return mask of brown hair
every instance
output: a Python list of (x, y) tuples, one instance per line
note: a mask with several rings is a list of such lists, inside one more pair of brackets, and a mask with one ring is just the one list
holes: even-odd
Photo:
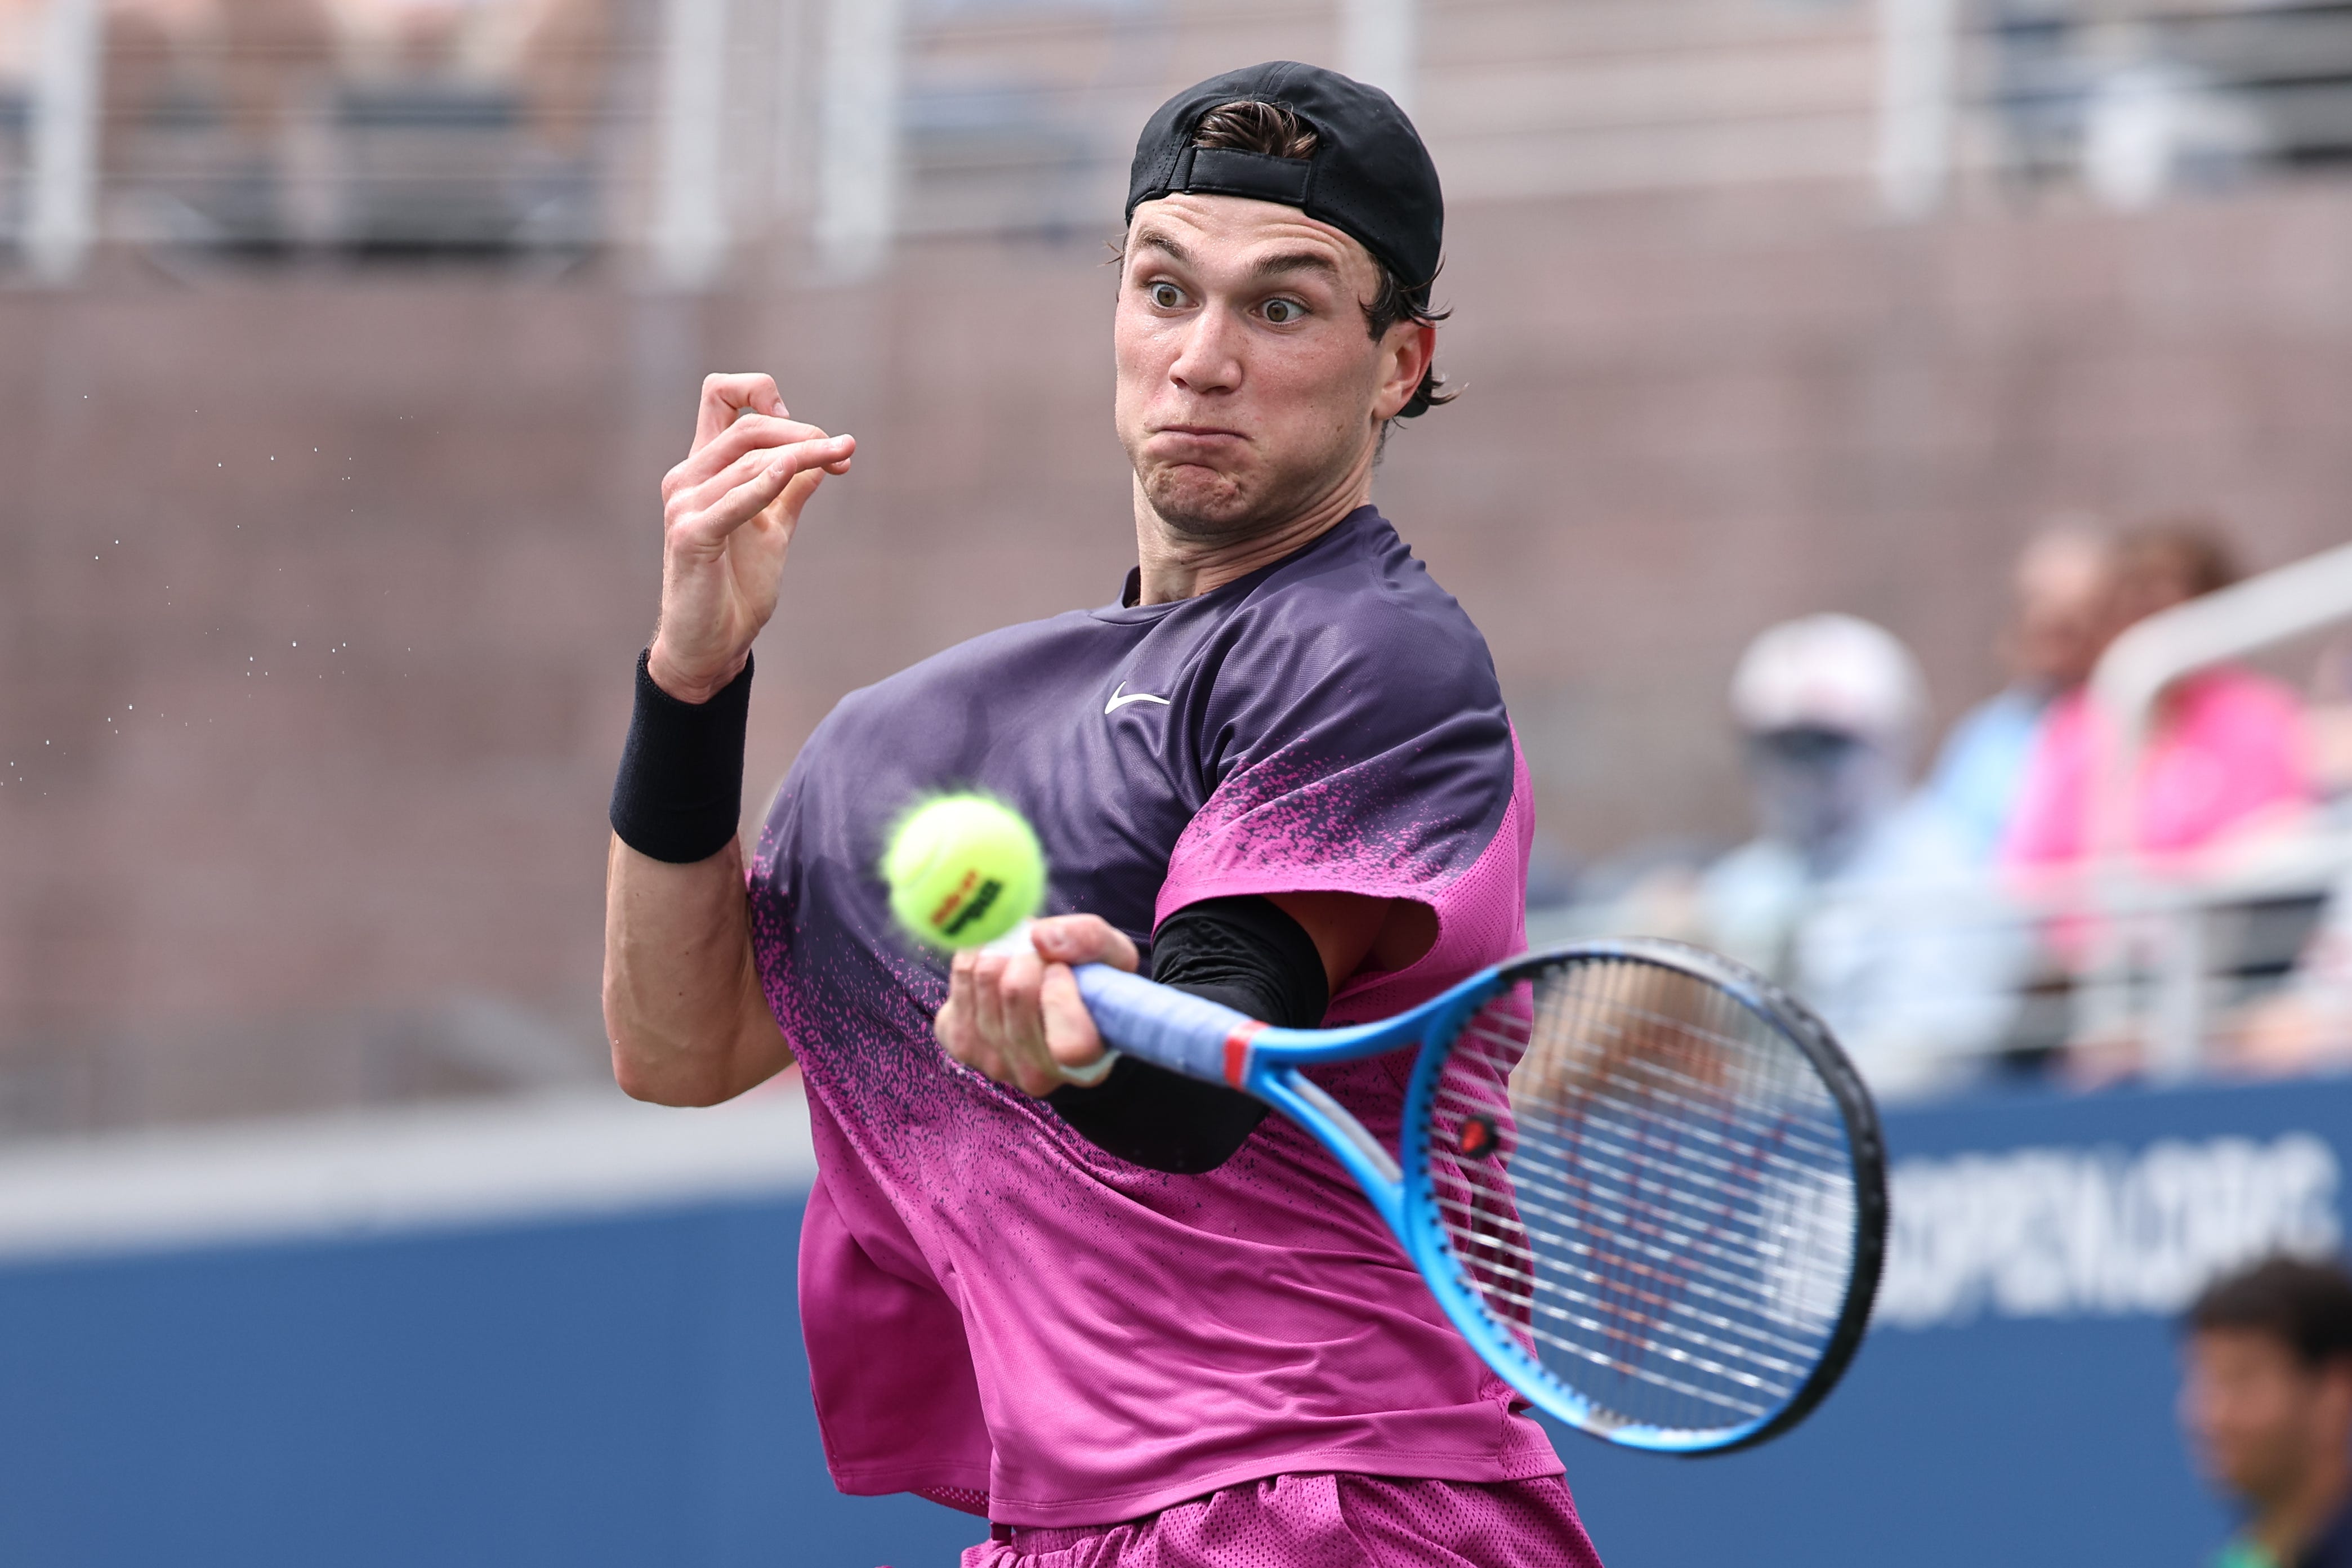
[(2308, 1368), (2352, 1357), (2352, 1278), (2336, 1263), (2276, 1256), (2209, 1284), (2185, 1314), (2184, 1326), (2190, 1333), (2231, 1330), (2263, 1333), (2283, 1343)]
[[(1213, 108), (1202, 116), (1193, 131), (1192, 145), (1202, 148), (1249, 152), (1276, 157), (1303, 159), (1313, 155), (1319, 140), (1316, 131), (1286, 106), (1244, 99)], [(1380, 256), (1372, 256), (1379, 280), (1372, 300), (1360, 302), (1371, 337), (1377, 341), (1401, 321), (1433, 327), (1451, 313), (1430, 308), (1429, 290), (1433, 278), (1412, 285), (1401, 279)], [(1433, 365), (1395, 418), (1412, 418), (1455, 399), (1459, 390), (1449, 387)]]
[(1192, 141), (1194, 147), (1253, 152), (1276, 157), (1303, 160), (1312, 156), (1319, 143), (1317, 132), (1285, 106), (1251, 99), (1231, 101), (1207, 110), (1195, 128)]
[(2243, 576), (2236, 556), (2217, 519), (2202, 516), (2181, 516), (2159, 519), (2130, 530), (2117, 541), (2118, 564), (2125, 572), (2170, 570), (2176, 572), (2193, 598), (2235, 584)]

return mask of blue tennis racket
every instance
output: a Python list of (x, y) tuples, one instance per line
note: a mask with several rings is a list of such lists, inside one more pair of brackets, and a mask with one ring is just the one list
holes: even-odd
[[(1220, 1005), (1098, 964), (1077, 970), (1079, 988), (1104, 1038), (1123, 1051), (1185, 1074), (1237, 1087), (1267, 1101), (1318, 1137), (1362, 1186), (1474, 1349), (1535, 1406), (1580, 1429), (1627, 1447), (1691, 1455), (1740, 1448), (1790, 1429), (1829, 1393), (1862, 1340), (1880, 1271), (1887, 1212), (1882, 1138), (1869, 1096), (1828, 1032), (1800, 1003), (1738, 965), (1678, 943), (1630, 938), (1561, 947), (1495, 967), (1393, 1019), (1326, 1031), (1272, 1028)], [(1310, 1077), (1314, 1067), (1417, 1046), (1398, 1150), (1387, 1149)]]

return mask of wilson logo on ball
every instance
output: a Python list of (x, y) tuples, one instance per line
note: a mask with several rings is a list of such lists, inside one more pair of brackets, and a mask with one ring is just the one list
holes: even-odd
[(984, 879), (974, 870), (968, 871), (960, 885), (947, 896), (933, 912), (930, 918), (931, 925), (944, 935), (951, 937), (961, 936), (967, 927), (982, 919), (1002, 894), (1003, 883), (995, 878)]
[(962, 793), (932, 798), (914, 809), (890, 831), (879, 871), (889, 890), (890, 914), (904, 932), (925, 944), (950, 950), (980, 946), (1003, 936), (1035, 914), (1043, 901), (1046, 879), (1045, 858), (1034, 829), (1012, 808), (983, 795)]

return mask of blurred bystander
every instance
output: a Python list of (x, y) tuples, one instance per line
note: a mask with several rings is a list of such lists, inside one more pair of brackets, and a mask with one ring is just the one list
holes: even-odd
[(1999, 1037), (2011, 1009), (2009, 979), (2014, 967), (2008, 923), (1969, 904), (1973, 863), (1942, 812), (1910, 793), (1909, 774), (1927, 711), (1924, 679), (1911, 653), (1884, 628), (1845, 614), (1817, 614), (1769, 628), (1750, 645), (1735, 672), (1731, 704), (1743, 733), (1759, 836), (1712, 864), (1700, 880), (1701, 939), (1786, 983), (1824, 1017), (1878, 1094), (1897, 1096), (1945, 1087), (1971, 1074)]
[(1948, 736), (1926, 789), (1929, 798), (1944, 810), (1968, 852), (1979, 863), (1990, 863), (2008, 830), (2031, 758), (2045, 718), (2057, 701), (2081, 688), (2105, 643), (2113, 590), (2112, 550), (2107, 540), (2078, 524), (2050, 528), (2030, 541), (2018, 560), (2012, 581), (2013, 614), (1999, 643), (2012, 684), (1964, 716)]
[(2207, 1289), (2187, 1313), (2186, 1370), (2179, 1411), (2201, 1468), (2211, 1481), (2246, 1508), (2243, 1528), (2215, 1559), (2215, 1568), (2352, 1568), (2352, 1279), (2337, 1265), (2279, 1257), (2218, 1281)]
[[(2284, 684), (2237, 665), (2220, 665), (2186, 677), (2168, 690), (2158, 706), (2130, 797), (2129, 846), (2145, 855), (2177, 856), (2207, 848), (2300, 812), (2313, 796), (2300, 701)], [(2085, 691), (2079, 690), (2054, 705), (2035, 745), (2002, 852), (2005, 862), (2023, 869), (2061, 864), (2084, 858), (2097, 845), (2098, 770), (2109, 737)], [(2240, 574), (2228, 548), (2210, 522), (2188, 520), (2149, 526), (2126, 536), (2118, 546), (2112, 626), (2118, 632), (2154, 614), (2235, 582)]]

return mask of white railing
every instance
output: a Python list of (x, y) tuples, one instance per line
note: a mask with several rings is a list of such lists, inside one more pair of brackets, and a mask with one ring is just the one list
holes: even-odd
[[(1782, 955), (1745, 954), (1820, 1008), (1876, 1090), (1895, 1100), (1966, 1086), (2027, 1060), (2053, 1061), (2070, 1043), (2087, 1038), (2076, 1017), (2095, 986), (2106, 1002), (2095, 1039), (2142, 1046), (2147, 1071), (2178, 1076), (2204, 1064), (2201, 1049), (2163, 1059), (2168, 1028), (2200, 1047), (2298, 984), (2294, 967), (2330, 901), (2352, 877), (2352, 829), (2305, 825), (2249, 845), (2194, 873), (2120, 875), (2116, 863), (2094, 860), (2024, 882), (2000, 870), (1931, 882), (1816, 887), (1788, 910)], [(1843, 1007), (1852, 998), (1814, 989), (1795, 956), (1806, 945), (1799, 934), (1824, 930), (1862, 933), (1877, 960), (1916, 986), (1896, 1006)], [(1693, 906), (1659, 923), (1655, 907), (1637, 913), (1621, 900), (1531, 910), (1528, 936), (1531, 946), (1625, 934), (1664, 935), (1713, 946), (1724, 939)], [(2066, 975), (2048, 939), (2053, 928), (2094, 919), (2136, 934), (2127, 966), (2093, 977)], [(1957, 955), (1957, 961), (1917, 963), (1906, 957), (1926, 946)], [(2352, 1031), (2352, 1018), (2316, 1019), (2321, 1027)]]
[[(1194, 0), (1183, 6), (1131, 0), (614, 0), (612, 5), (488, 0), (460, 10), (479, 38), (435, 66), (390, 68), (380, 9), (348, 5), (322, 58), (303, 64), (318, 40), (114, 37), (100, 0), (47, 0), (37, 57), (1, 62), (0, 95), (29, 104), (27, 148), (0, 148), (0, 187), (29, 193), (0, 215), (29, 271), (63, 280), (98, 241), (225, 246), (351, 240), (334, 214), (207, 215), (185, 188), (205, 182), (318, 186), (307, 195), (245, 193), (222, 204), (357, 209), (382, 180), (499, 186), (469, 194), (492, 246), (589, 243), (642, 251), (656, 282), (699, 288), (779, 250), (836, 277), (872, 270), (902, 235), (1080, 230), (1114, 223), (1134, 131), (1152, 107), (1209, 65), (1283, 55), (1335, 64), (1388, 88), (1412, 107), (1457, 200), (1525, 200), (1748, 187), (1827, 189), (1847, 210), (1907, 219), (2060, 179), (2123, 206), (2258, 169), (2352, 162), (2352, 32), (2325, 3), (2246, 8), (2225, 0), (2079, 0), (2023, 28), (1979, 0), (1862, 0), (1838, 6), (1719, 0)], [(509, 124), (436, 132), (402, 94), (473, 92), (511, 120), (531, 119), (556, 78), (590, 86), (562, 115), (593, 118), (594, 155), (565, 163)], [(260, 100), (224, 106), (257, 70), (276, 128), (157, 127), (175, 115), (252, 120)], [(338, 98), (362, 79), (392, 90), (373, 128), (355, 126)], [(579, 181), (598, 186), (586, 214), (520, 190)], [(115, 90), (176, 75), (174, 105)], [(580, 21), (550, 49), (543, 19), (567, 11)], [(533, 228), (519, 213), (533, 202), (571, 214)], [(204, 8), (152, 6), (184, 28)]]
[(42, 30), (38, 73), (31, 97), (30, 187), (25, 248), (32, 272), (44, 283), (68, 282), (79, 272), (92, 235), (96, 198), (100, 83), (101, 0), (50, 0)]
[[(2347, 544), (2150, 616), (2119, 636), (2103, 656), (2090, 684), (2094, 703), (2111, 743), (2102, 747), (2091, 838), (2101, 865), (2088, 885), (2089, 904), (2100, 913), (2097, 956), (2080, 995), (2084, 1032), (2095, 1035), (2130, 1030), (2146, 1036), (2152, 1067), (2162, 1076), (2179, 1077), (2194, 1071), (2205, 1033), (2206, 980), (2200, 956), (2198, 922), (2180, 914), (2163, 920), (2152, 934), (2130, 915), (2160, 912), (2168, 896), (2143, 857), (2135, 852), (2137, 789), (2159, 701), (2169, 687), (2189, 674), (2352, 620), (2352, 544)], [(2134, 937), (2150, 936), (2166, 955), (2152, 1017), (2143, 1017), (2128, 981)]]
[[(2151, 856), (2136, 848), (2137, 788), (2166, 692), (2192, 674), (2352, 622), (2352, 544), (2345, 544), (2157, 614), (2116, 638), (2090, 682), (2101, 737), (2086, 859), (2025, 876), (1988, 865), (1979, 875), (1932, 883), (1826, 884), (1804, 894), (1784, 915), (1789, 933), (1837, 927), (1871, 932), (1893, 950), (1908, 942), (2003, 949), (2010, 956), (2005, 974), (1979, 963), (1945, 966), (1958, 989), (1915, 998), (1912, 1014), (1974, 1015), (2016, 1014), (2036, 973), (2065, 998), (2041, 1027), (2040, 1046), (2125, 1044), (2154, 1078), (2184, 1078), (2204, 1066), (2221, 1017), (2245, 1009), (2297, 961), (2300, 938), (2352, 884), (2352, 824), (2326, 811), (2194, 853)], [(1532, 912), (1531, 942), (1643, 931), (1717, 945), (1694, 891), (1667, 926), (1649, 925), (1622, 900)], [(1863, 1024), (1834, 1018), (1866, 1069), (1876, 1052), (1892, 1082), (1929, 1084), (1937, 1075), (1912, 1068), (1969, 1066), (1958, 1056), (2018, 1047), (2016, 1029), (1982, 1030), (1969, 1045), (1891, 1047)], [(1752, 955), (1804, 991), (1791, 936), (1772, 955)], [(2295, 935), (2284, 950), (2275, 931), (2257, 943), (2244, 935), (2264, 913)], [(2352, 1030), (2352, 1016), (2327, 1026)]]

